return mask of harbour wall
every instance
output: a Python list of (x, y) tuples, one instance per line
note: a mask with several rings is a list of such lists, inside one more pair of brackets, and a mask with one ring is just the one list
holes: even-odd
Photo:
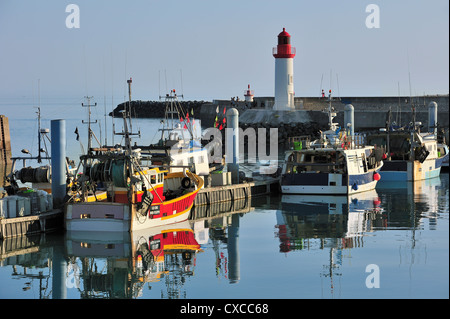
[[(295, 97), (295, 109), (290, 111), (273, 111), (274, 97), (254, 97), (253, 102), (229, 100), (197, 101), (184, 101), (180, 102), (185, 109), (196, 118), (202, 120), (202, 127), (213, 127), (217, 115), (218, 122), (222, 123), (227, 108), (234, 107), (239, 111), (239, 123), (242, 128), (251, 127), (257, 128), (262, 127), (268, 128), (277, 127), (280, 133), (287, 136), (300, 135), (315, 135), (320, 130), (327, 129), (328, 123), (328, 115), (324, 112), (328, 107), (328, 99), (317, 97)], [(384, 128), (390, 111), (391, 124), (394, 120), (397, 124), (406, 125), (413, 121), (412, 105), (414, 105), (416, 116), (416, 122), (421, 122), (425, 130), (428, 126), (428, 104), (433, 101), (438, 104), (438, 124), (440, 128), (448, 130), (449, 126), (449, 94), (443, 95), (413, 96), (361, 97), (345, 97), (333, 98), (332, 106), (337, 114), (335, 121), (343, 126), (345, 105), (352, 104), (354, 108), (355, 130), (363, 131)], [(165, 102), (143, 101), (132, 101), (132, 109), (137, 118), (159, 118), (164, 117)], [(124, 104), (122, 103), (109, 115), (119, 116)]]

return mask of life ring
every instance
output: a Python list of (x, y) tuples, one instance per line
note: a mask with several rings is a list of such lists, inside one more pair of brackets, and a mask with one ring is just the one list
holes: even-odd
[(186, 177), (184, 177), (181, 181), (181, 186), (186, 189), (190, 187), (191, 187), (191, 182), (190, 178)]
[(375, 172), (373, 176), (373, 179), (377, 181), (379, 181), (381, 177), (379, 173)]

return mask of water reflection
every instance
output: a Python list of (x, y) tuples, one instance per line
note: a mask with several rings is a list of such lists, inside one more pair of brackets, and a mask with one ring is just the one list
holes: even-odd
[(280, 241), (280, 252), (288, 252), (313, 247), (324, 248), (328, 246), (347, 248), (352, 247), (363, 247), (364, 236), (371, 232), (382, 230), (397, 229), (413, 230), (423, 227), (424, 220), (428, 222), (430, 231), (435, 228), (437, 219), (441, 213), (448, 212), (448, 177), (445, 181), (445, 184), (441, 183), (441, 177), (408, 183), (384, 183), (375, 190), (349, 196), (326, 196), (282, 195), (280, 208), (277, 212), (277, 236)]
[(399, 262), (411, 265), (419, 261), (414, 258), (427, 248), (416, 235), (416, 230), (435, 230), (439, 218), (448, 218), (449, 201), (448, 196), (448, 176), (442, 184), (440, 177), (428, 180), (397, 184), (386, 184), (374, 191), (357, 194), (349, 197), (321, 196), (283, 195), (276, 217), (275, 236), (279, 241), (279, 252), (286, 254), (296, 252), (320, 250), (329, 251), (328, 262), (323, 264), (321, 271), (315, 271), (318, 276), (329, 279), (329, 291), (333, 297), (336, 289), (336, 278), (342, 277), (342, 266), (344, 258), (352, 258), (352, 250), (364, 248), (366, 240), (379, 231), (405, 231), (402, 238), (406, 242), (400, 244), (399, 253)]
[(238, 283), (240, 279), (240, 264), (239, 241), (240, 217), (254, 209), (251, 206), (251, 198), (226, 202), (218, 203), (207, 206), (194, 207), (192, 214), (192, 220), (196, 238), (201, 244), (206, 245), (211, 242), (215, 257), (216, 277), (223, 277), (231, 283)]
[(378, 215), (382, 212), (380, 198), (377, 192), (373, 191), (356, 194), (351, 196), (287, 195), (283, 195), (281, 199), (281, 209), (277, 211), (277, 236), (280, 241), (280, 252), (288, 252), (296, 250), (309, 249), (316, 247), (322, 249), (326, 247), (338, 247), (345, 248), (349, 247), (362, 246), (362, 235), (372, 230)]
[(157, 227), (128, 234), (119, 233), (111, 236), (98, 238), (80, 233), (68, 233), (66, 240), (66, 253), (69, 260), (68, 266), (73, 272), (72, 277), (68, 276), (68, 284), (77, 287), (80, 291), (80, 298), (136, 298), (142, 296), (143, 285), (161, 281), (165, 282), (167, 290), (161, 293), (161, 298), (179, 298), (184, 294), (183, 285), (187, 277), (193, 276), (195, 264), (196, 254), (201, 251), (200, 246), (195, 239), (190, 223), (186, 222), (174, 224), (163, 227)]
[[(49, 298), (52, 292), (51, 280), (52, 252), (52, 248), (45, 245), (43, 240), (43, 236), (34, 236), (24, 237), (9, 238), (0, 240), (0, 268), (6, 269), (10, 278), (18, 282), (22, 292), (37, 292), (37, 298), (42, 299)], [(12, 295), (4, 298), (14, 298)], [(9, 285), (3, 282), (2, 285)]]
[[(280, 262), (291, 263), (297, 260), (293, 258), (274, 259), (272, 254), (303, 254), (302, 262), (308, 262), (309, 256), (314, 260), (313, 250), (323, 250), (327, 258), (318, 265), (312, 264), (303, 270), (312, 272), (308, 276), (319, 276), (328, 283), (333, 294), (339, 277), (354, 275), (345, 272), (344, 261), (352, 256), (352, 251), (366, 250), (368, 255), (376, 254), (393, 241), (371, 241), (369, 246), (366, 242), (378, 234), (402, 233), (399, 251), (400, 263), (414, 264), (414, 251), (426, 247), (423, 236), (416, 236), (417, 230), (436, 230), (442, 218), (448, 219), (449, 202), (448, 176), (426, 181), (393, 185), (382, 184), (376, 191), (363, 193), (348, 197), (337, 197), (288, 195), (256, 198), (207, 206), (194, 207), (190, 221), (165, 227), (138, 232), (98, 237), (81, 233), (49, 234), (39, 236), (10, 238), (0, 241), (0, 298), (187, 298), (192, 296), (194, 290), (198, 293), (206, 285), (214, 285), (211, 276), (231, 284), (235, 290), (251, 284), (251, 280), (266, 281), (272, 285), (277, 285), (266, 274), (248, 273), (248, 265), (241, 265), (243, 252), (251, 252), (252, 256), (264, 259), (268, 266), (274, 268), (280, 267)], [(252, 246), (256, 242), (249, 240), (260, 230), (242, 219), (245, 215), (254, 210), (265, 213), (252, 215), (249, 219), (254, 221), (260, 218), (269, 220), (269, 230), (275, 224), (276, 239), (270, 231), (266, 234), (258, 233), (257, 237), (271, 240), (277, 248), (270, 251)], [(286, 277), (295, 275), (287, 270)], [(200, 296), (204, 298), (215, 296)]]
[[(159, 298), (187, 298), (185, 284), (195, 273), (197, 255), (203, 252), (201, 245), (212, 243), (216, 256), (216, 268), (218, 277), (222, 275), (232, 284), (240, 280), (239, 241), (239, 220), (241, 215), (251, 210), (251, 200), (235, 201), (193, 208), (191, 220), (162, 227), (154, 228), (131, 233), (114, 233), (68, 232), (61, 234), (11, 238), (1, 241), (0, 267), (11, 267), (11, 279), (24, 279), (23, 292), (32, 288), (34, 281), (39, 281), (39, 299), (51, 298), (59, 299), (71, 298), (89, 299), (100, 298), (115, 298), (126, 299), (143, 297), (145, 287), (151, 290), (153, 286), (162, 287)], [(75, 290), (78, 294), (73, 296)]]

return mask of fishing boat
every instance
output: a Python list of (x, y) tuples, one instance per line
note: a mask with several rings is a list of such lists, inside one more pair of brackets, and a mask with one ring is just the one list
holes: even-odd
[[(145, 161), (149, 162), (149, 158), (143, 157), (140, 149), (131, 146), (131, 137), (134, 133), (128, 130), (130, 109), (126, 109), (123, 113), (123, 128), (124, 146), (89, 148), (87, 154), (80, 156), (80, 164), (84, 167), (74, 180), (68, 196), (68, 201), (65, 207), (65, 228), (69, 231), (117, 232), (134, 231), (175, 223), (187, 220), (197, 194), (203, 186), (203, 180), (189, 170), (186, 165), (181, 172), (170, 172), (167, 166), (144, 165)], [(127, 81), (131, 93), (131, 78)]]
[[(383, 150), (383, 160), (384, 164), (380, 171), (381, 177), (383, 181), (415, 181), (438, 177), (442, 167), (448, 159), (449, 155), (448, 148), (444, 143), (439, 143), (437, 135), (437, 127), (436, 123), (429, 123), (429, 128), (428, 132), (421, 132), (422, 122), (415, 122), (415, 109), (413, 106), (412, 117), (412, 121), (405, 127), (396, 128), (388, 122), (387, 128), (382, 128), (378, 131), (371, 134), (367, 135), (366, 140), (369, 145), (376, 145)], [(435, 113), (437, 118), (437, 105), (430, 103), (429, 114), (429, 122), (434, 120), (430, 114)], [(436, 111), (433, 110), (436, 106)]]
[(210, 155), (213, 150), (202, 146), (201, 139), (201, 124), (200, 120), (194, 118), (193, 110), (190, 112), (181, 105), (178, 100), (178, 96), (175, 89), (165, 95), (165, 118), (161, 120), (162, 128), (159, 129), (161, 136), (158, 142), (154, 144), (139, 146), (144, 154), (151, 156), (153, 165), (169, 165), (169, 172), (181, 172), (185, 166), (192, 165), (192, 172), (199, 176), (205, 176), (209, 175), (211, 171), (215, 170), (220, 165), (214, 164)]
[(327, 111), (329, 119), (329, 130), (320, 133), (320, 138), (311, 142), (309, 137), (290, 137), (291, 149), (285, 152), (285, 162), (282, 169), (282, 175), (280, 181), (282, 194), (316, 194), (347, 195), (375, 189), (376, 185), (380, 178), (379, 172), (383, 165), (380, 152), (373, 146), (366, 146), (356, 142), (355, 137), (341, 131), (337, 123), (332, 123), (336, 114), (333, 110), (331, 104), (332, 99), (330, 93), (329, 106)]

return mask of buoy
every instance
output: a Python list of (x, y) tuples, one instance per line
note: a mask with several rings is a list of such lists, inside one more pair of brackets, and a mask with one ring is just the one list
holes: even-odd
[(379, 181), (381, 177), (379, 173), (375, 172), (373, 176), (373, 179), (377, 181)]

